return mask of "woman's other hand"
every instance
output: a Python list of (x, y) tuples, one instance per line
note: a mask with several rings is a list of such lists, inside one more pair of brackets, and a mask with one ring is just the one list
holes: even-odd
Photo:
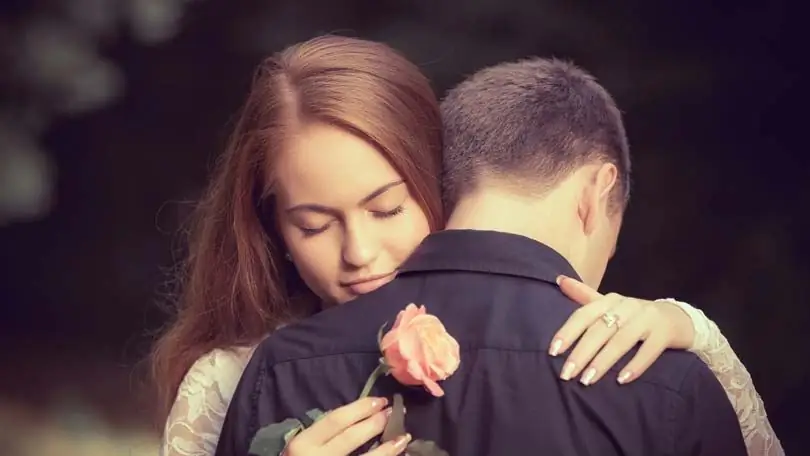
[[(373, 438), (381, 434), (387, 422), (390, 411), (387, 398), (363, 398), (331, 411), (292, 439), (283, 453), (284, 456), (337, 456), (348, 455)], [(363, 455), (369, 456), (393, 456), (402, 454), (411, 439), (411, 435), (405, 435), (381, 445)]]
[(580, 382), (587, 385), (597, 382), (624, 355), (638, 343), (643, 342), (634, 357), (621, 371), (617, 378), (618, 382), (623, 384), (637, 379), (667, 348), (678, 349), (689, 349), (694, 341), (694, 329), (690, 317), (674, 304), (663, 301), (651, 301), (627, 297), (613, 293), (603, 295), (581, 282), (566, 276), (560, 276), (557, 281), (562, 292), (569, 298), (582, 305), (569, 318), (552, 340), (549, 354), (556, 356), (566, 351), (576, 342), (573, 350), (569, 353), (561, 374), (561, 379), (568, 380), (581, 375)]

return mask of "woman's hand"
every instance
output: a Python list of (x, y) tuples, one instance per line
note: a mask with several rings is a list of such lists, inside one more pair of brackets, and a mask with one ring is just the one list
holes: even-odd
[[(318, 456), (322, 455), (337, 456), (348, 455), (383, 431), (391, 409), (387, 407), (388, 401), (384, 398), (363, 398), (344, 406), (331, 411), (292, 439), (283, 453), (284, 456)], [(407, 434), (394, 440), (387, 442), (364, 454), (368, 456), (393, 456), (402, 454), (411, 439), (411, 435)]]
[(635, 380), (668, 348), (679, 349), (689, 349), (693, 343), (694, 333), (692, 322), (688, 315), (675, 305), (664, 301), (650, 301), (627, 297), (613, 293), (602, 295), (583, 283), (568, 277), (560, 276), (557, 281), (563, 293), (582, 306), (574, 312), (555, 336), (550, 347), (550, 355), (555, 356), (566, 351), (580, 337), (564, 364), (561, 377), (565, 381), (582, 374), (581, 383), (588, 385), (598, 381), (620, 358), (634, 347), (639, 341), (643, 342), (636, 354), (620, 373), (617, 380), (622, 384)]

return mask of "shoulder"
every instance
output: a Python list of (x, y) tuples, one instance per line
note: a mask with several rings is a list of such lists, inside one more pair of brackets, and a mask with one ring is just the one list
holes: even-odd
[(391, 284), (387, 284), (384, 288), (341, 305), (327, 308), (305, 319), (293, 322), (275, 330), (259, 343), (245, 376), (260, 375), (263, 369), (270, 370), (279, 365), (326, 356), (332, 356), (350, 353), (378, 353), (377, 334), (381, 326), (392, 323), (407, 302), (400, 294), (394, 299), (391, 293)]
[(235, 347), (224, 349), (215, 349), (203, 355), (195, 361), (185, 376), (178, 392), (178, 396), (203, 394), (207, 391), (215, 391), (224, 399), (229, 399), (232, 395), (241, 376), (256, 346), (248, 347)]
[[(695, 382), (703, 381), (708, 373), (709, 377), (713, 377), (705, 364), (694, 354), (688, 351), (668, 349), (652, 364), (648, 370), (635, 381), (652, 385), (666, 389), (680, 396), (692, 387)], [(635, 353), (635, 349), (625, 356), (628, 362)], [(621, 360), (615, 366), (622, 366), (627, 363)], [(615, 368), (618, 375), (618, 368)]]
[(197, 359), (191, 367), (189, 372), (201, 373), (207, 376), (216, 376), (220, 374), (243, 369), (256, 347), (257, 346), (250, 346), (248, 347), (233, 347), (225, 349), (215, 349), (208, 352)]
[(226, 349), (215, 349), (199, 357), (187, 372), (180, 385), (165, 426), (162, 447), (162, 454), (173, 456), (196, 454), (203, 455), (213, 455), (224, 418), (240, 377), (255, 347), (234, 347)]

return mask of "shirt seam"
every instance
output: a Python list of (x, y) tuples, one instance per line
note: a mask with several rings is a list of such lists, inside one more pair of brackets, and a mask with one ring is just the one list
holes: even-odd
[[(300, 361), (306, 361), (318, 359), (345, 355), (368, 354), (379, 354), (379, 350), (351, 350), (332, 353), (293, 358), (270, 363), (269, 368), (271, 369), (288, 364)], [(465, 351), (490, 351), (516, 353), (534, 354), (535, 355), (539, 353), (549, 356), (546, 349), (520, 349), (497, 347), (467, 347), (461, 346), (462, 353)], [(690, 372), (694, 369), (695, 362), (694, 360), (688, 368), (687, 374), (681, 379), (681, 383), (676, 387), (645, 379), (643, 375), (634, 381), (653, 385), (667, 390), (675, 394), (682, 399), (682, 392), (683, 382)], [(610, 371), (619, 371), (619, 369), (611, 368)], [(266, 372), (261, 373), (266, 375)]]

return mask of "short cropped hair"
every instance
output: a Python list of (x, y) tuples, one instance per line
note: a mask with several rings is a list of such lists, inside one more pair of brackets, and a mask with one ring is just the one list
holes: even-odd
[(611, 96), (591, 75), (570, 63), (554, 59), (531, 58), (515, 62), (499, 64), (479, 71), (448, 92), (441, 105), (444, 126), (443, 197), (447, 208), (451, 209), (459, 199), (474, 190), (483, 178), (500, 180), (514, 188), (540, 196), (553, 188), (572, 172), (585, 164), (601, 161), (615, 163), (619, 173), (619, 181), (613, 198), (623, 210), (629, 197), (630, 169), (629, 147), (621, 114)]

